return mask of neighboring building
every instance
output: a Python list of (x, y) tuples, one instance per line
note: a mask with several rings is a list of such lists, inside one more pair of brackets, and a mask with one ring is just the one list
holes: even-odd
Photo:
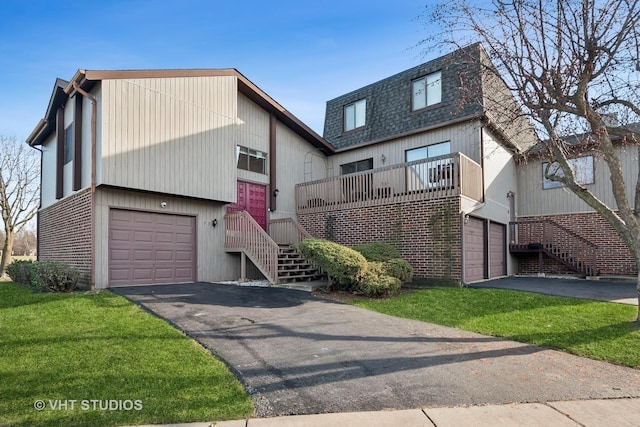
[[(617, 264), (610, 251), (598, 249), (599, 264), (572, 265), (547, 242), (541, 242), (539, 223), (573, 236), (563, 243), (593, 239), (600, 248), (612, 239), (598, 234), (598, 226), (575, 232), (576, 217), (589, 223), (601, 220), (558, 187), (547, 190), (542, 181), (540, 159), (519, 163), (537, 142), (532, 127), (522, 118), (504, 82), (486, 70), (492, 66), (480, 44), (476, 44), (348, 93), (327, 103), (324, 137), (320, 137), (236, 70), (78, 71), (70, 82), (57, 80), (45, 115), (26, 142), (42, 150), (42, 194), (39, 215), (39, 259), (64, 261), (81, 269), (84, 281), (100, 288), (119, 285), (231, 280), (246, 275), (265, 275), (272, 282), (313, 278), (313, 269), (278, 244), (293, 244), (308, 236), (324, 237), (349, 245), (382, 240), (394, 244), (413, 266), (416, 278), (467, 282), (513, 274), (577, 270), (585, 274), (635, 272), (632, 263)], [(607, 191), (601, 159), (593, 159), (595, 181), (604, 195)], [(637, 163), (630, 162), (628, 173), (637, 173)], [(615, 247), (625, 252), (618, 239)]]
[[(513, 241), (512, 250), (518, 257), (518, 273), (526, 274), (549, 273), (553, 274), (580, 273), (586, 275), (623, 275), (638, 274), (634, 257), (615, 229), (599, 214), (560, 183), (545, 179), (544, 172), (552, 157), (544, 151), (542, 143), (531, 148), (518, 162), (518, 190), (517, 223), (514, 232), (519, 238), (519, 242)], [(575, 153), (570, 160), (576, 178), (597, 197), (610, 207), (616, 208), (608, 167), (601, 155), (594, 151), (589, 142), (590, 135), (585, 134), (569, 139)], [(629, 139), (623, 142), (622, 137), (614, 137), (613, 141), (621, 161), (626, 187), (627, 200), (635, 200), (635, 185), (628, 185), (638, 180), (638, 146)], [(633, 124), (622, 128), (612, 123), (619, 130), (615, 133), (640, 133), (640, 124)]]

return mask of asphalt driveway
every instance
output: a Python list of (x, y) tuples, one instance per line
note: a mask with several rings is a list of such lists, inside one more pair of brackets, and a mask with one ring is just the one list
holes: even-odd
[(197, 283), (182, 285), (161, 285), (112, 289), (117, 293), (123, 295), (169, 321), (226, 361), (236, 372), (253, 398), (258, 416), (415, 408), (429, 406), (447, 406), (627, 397), (640, 397), (640, 371), (595, 361), (537, 347), (421, 322), (396, 318), (313, 296), (306, 292), (286, 289), (241, 287), (230, 285)]
[(567, 297), (605, 301), (634, 305), (638, 305), (638, 295), (636, 289), (636, 283), (631, 281), (580, 280), (575, 279), (525, 277), (507, 277), (503, 278), (474, 283), (469, 287), (478, 288), (490, 288), (515, 290)]

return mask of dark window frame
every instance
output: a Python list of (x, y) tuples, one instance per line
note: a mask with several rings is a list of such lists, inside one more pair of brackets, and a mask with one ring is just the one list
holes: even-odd
[(73, 160), (73, 154), (74, 128), (73, 123), (70, 123), (64, 130), (64, 158), (63, 162), (65, 166)]
[(238, 145), (237, 148), (238, 152), (237, 157), (237, 169), (244, 170), (251, 172), (258, 173), (266, 175), (268, 172), (268, 153), (262, 151), (249, 148), (245, 146)]
[[(352, 162), (350, 162), (340, 165), (341, 175), (346, 175), (365, 171), (373, 169), (373, 157), (364, 159)], [(350, 166), (355, 166), (355, 170), (351, 171), (345, 172), (345, 168)]]

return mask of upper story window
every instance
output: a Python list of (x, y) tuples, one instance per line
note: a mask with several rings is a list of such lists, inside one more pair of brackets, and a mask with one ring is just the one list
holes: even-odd
[(241, 146), (237, 146), (237, 168), (258, 173), (265, 174), (267, 173), (267, 153)]
[(68, 163), (72, 160), (73, 156), (73, 125), (71, 124), (65, 129), (64, 140), (64, 164)]
[(365, 126), (366, 110), (366, 99), (363, 99), (347, 105), (344, 108), (344, 132), (349, 131), (361, 127)]
[(362, 171), (369, 170), (373, 169), (373, 158), (357, 161), (344, 164), (340, 166), (342, 175), (354, 173)]
[[(581, 157), (574, 159), (568, 159), (568, 163), (572, 170), (575, 178), (578, 183), (583, 185), (595, 183), (594, 174), (594, 160), (592, 155)], [(543, 189), (548, 189), (561, 187), (565, 185), (558, 181), (554, 181), (546, 178), (545, 172), (549, 163), (547, 162), (542, 162)], [(550, 165), (548, 175), (564, 176), (564, 172), (558, 162), (554, 162)]]
[(412, 101), (412, 112), (441, 102), (442, 93), (441, 84), (441, 72), (436, 72), (418, 79), (417, 79), (412, 82), (412, 90), (413, 94)]

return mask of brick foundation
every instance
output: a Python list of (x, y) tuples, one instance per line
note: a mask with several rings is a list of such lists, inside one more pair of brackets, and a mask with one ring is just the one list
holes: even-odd
[(56, 261), (66, 263), (79, 269), (81, 273), (80, 283), (89, 285), (91, 266), (91, 193), (88, 189), (63, 199), (39, 212), (39, 242), (38, 259), (42, 261)]
[(440, 199), (400, 203), (327, 212), (298, 215), (298, 220), (305, 229), (315, 237), (330, 239), (341, 244), (352, 246), (372, 242), (384, 242), (391, 243), (399, 249), (403, 258), (411, 264), (416, 278), (437, 279), (460, 282), (462, 278), (462, 260), (460, 202), (458, 196)]
[[(587, 213), (563, 214), (529, 217), (519, 217), (520, 220), (542, 220), (547, 219), (552, 220), (597, 245), (597, 269), (600, 274), (631, 275), (637, 275), (637, 267), (632, 253), (622, 240), (617, 232), (599, 213)], [(572, 272), (556, 260), (545, 256), (542, 272), (538, 266), (537, 254), (533, 256), (518, 256), (518, 272), (524, 274), (534, 274), (540, 272), (554, 274), (562, 274)]]

